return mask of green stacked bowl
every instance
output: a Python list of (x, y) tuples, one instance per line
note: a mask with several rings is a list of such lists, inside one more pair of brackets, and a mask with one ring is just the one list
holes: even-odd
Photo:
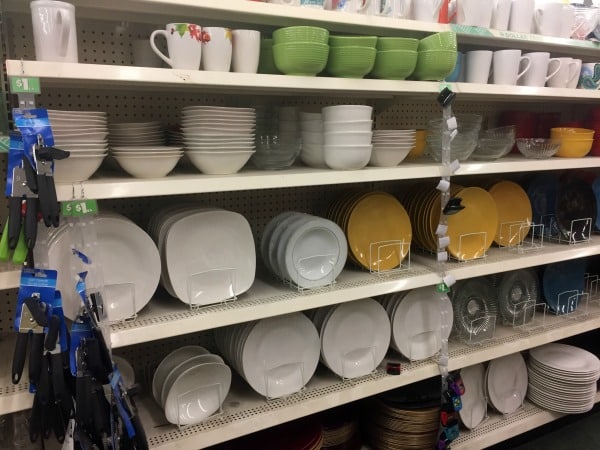
[(377, 41), (376, 49), (379, 51), (400, 50), (417, 51), (419, 43), (418, 39), (395, 37), (379, 37)]
[(384, 79), (403, 80), (409, 77), (415, 69), (417, 62), (418, 52), (413, 50), (382, 50), (377, 52), (375, 63), (371, 75), (377, 78)]
[(303, 26), (288, 27), (281, 28), (273, 32), (273, 47), (272, 45), (274, 63), (277, 69), (283, 73), (289, 75), (315, 76), (323, 70), (327, 63), (329, 52), (329, 47), (328, 42), (329, 34), (328, 30), (319, 27)]
[(417, 62), (415, 70), (412, 75), (413, 78), (420, 80), (430, 80), (435, 81), (442, 80), (452, 73), (456, 64), (457, 52), (456, 32), (440, 32), (419, 40)]
[(260, 46), (260, 53), (259, 60), (258, 73), (267, 74), (279, 74), (281, 73), (277, 68), (274, 61), (273, 52), (273, 39), (262, 39)]
[(457, 38), (455, 32), (447, 31), (449, 32), (442, 32), (434, 34), (420, 40), (418, 46), (418, 51), (441, 50), (450, 50), (457, 51)]
[(375, 63), (377, 36), (330, 36), (329, 41), (330, 49), (329, 56), (326, 68), (329, 74), (337, 77), (348, 78), (362, 78), (372, 70)]

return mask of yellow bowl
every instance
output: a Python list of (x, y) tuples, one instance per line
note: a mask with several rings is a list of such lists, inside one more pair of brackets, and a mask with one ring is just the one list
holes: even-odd
[(595, 130), (591, 129), (582, 128), (566, 127), (560, 127), (556, 128), (551, 128), (551, 136), (557, 138), (566, 137), (570, 137), (582, 139), (586, 138), (591, 139), (594, 137)]
[(414, 159), (422, 156), (425, 150), (426, 146), (426, 142), (425, 138), (426, 130), (416, 130), (416, 141), (414, 147), (412, 148), (407, 156), (407, 159)]
[(555, 156), (559, 157), (574, 158), (578, 158), (586, 156), (590, 151), (592, 147), (594, 140), (592, 139), (578, 139), (558, 138), (562, 141), (560, 147)]

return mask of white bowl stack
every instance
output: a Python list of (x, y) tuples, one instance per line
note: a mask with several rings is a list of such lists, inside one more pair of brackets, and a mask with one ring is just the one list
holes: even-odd
[(120, 147), (127, 146), (161, 146), (165, 144), (165, 136), (162, 124), (158, 121), (151, 121), (147, 122), (123, 123), (114, 123), (109, 125), (109, 141), (111, 148), (116, 146)]
[(182, 108), (182, 116), (181, 123), (186, 157), (197, 169), (206, 174), (212, 174), (219, 175), (236, 173), (246, 164), (255, 151), (255, 142), (256, 112), (254, 108), (219, 107), (215, 106), (191, 106)]
[(398, 165), (405, 159), (415, 144), (416, 140), (416, 130), (375, 130), (373, 133), (373, 148), (369, 165), (379, 167), (393, 167)]
[(327, 168), (324, 157), (323, 140), (323, 121), (321, 113), (300, 112), (300, 124), (302, 143), (302, 147), (300, 157), (303, 163), (311, 167), (318, 168)]
[(371, 158), (372, 148), (372, 107), (363, 105), (336, 105), (322, 108), (323, 128), (323, 146), (325, 163), (329, 168), (337, 170), (356, 170), (365, 167)]
[(107, 137), (108, 133), (106, 112), (96, 111), (78, 111), (48, 110), (48, 114), (56, 147), (70, 152), (70, 156), (63, 160), (55, 160), (54, 173), (55, 182), (80, 182), (89, 179), (99, 168), (107, 154), (108, 148)]

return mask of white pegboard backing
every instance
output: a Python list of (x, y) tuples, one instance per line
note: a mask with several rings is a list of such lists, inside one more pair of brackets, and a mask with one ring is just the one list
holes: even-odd
[(13, 322), (15, 314), (15, 310), (17, 295), (18, 290), (14, 289), (9, 290), (0, 290), (0, 332), (8, 332), (13, 331)]

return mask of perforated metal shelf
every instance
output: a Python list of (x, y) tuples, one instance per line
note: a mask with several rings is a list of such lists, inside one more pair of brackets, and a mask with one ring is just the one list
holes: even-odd
[[(461, 430), (461, 436), (453, 442), (451, 447), (455, 450), (461, 450), (482, 449), (491, 446), (508, 439), (564, 417), (565, 414), (545, 410), (527, 401), (526, 400), (522, 409), (506, 417), (496, 413), (492, 413), (488, 419), (473, 431), (465, 431)], [(600, 392), (596, 396), (596, 403), (600, 403)]]
[(11, 413), (31, 408), (33, 401), (33, 395), (29, 393), (29, 384), (25, 381), (27, 378), (27, 367), (23, 370), (24, 375), (20, 383), (16, 385), (12, 383), (11, 376), (12, 365), (11, 364), (11, 358), (13, 353), (15, 340), (14, 333), (3, 333), (0, 337), (0, 352), (4, 357), (4, 361), (0, 366), (0, 415)]
[[(162, 412), (152, 399), (146, 397), (139, 402), (142, 420), (152, 447), (164, 449), (197, 449), (222, 442), (343, 404), (364, 398), (439, 374), (438, 365), (432, 360), (402, 364), (402, 373), (398, 376), (387, 375), (382, 371), (357, 380), (341, 381), (330, 372), (321, 367), (303, 392), (283, 399), (267, 401), (254, 392), (238, 378), (224, 404), (224, 413), (202, 424), (180, 430), (166, 423)], [(452, 342), (450, 348), (450, 369), (454, 370), (527, 349), (593, 329), (600, 325), (600, 307), (595, 305), (590, 307), (588, 315), (572, 319), (554, 316), (547, 319), (545, 328), (529, 332), (525, 332), (502, 326), (498, 327), (495, 338), (474, 347)]]

